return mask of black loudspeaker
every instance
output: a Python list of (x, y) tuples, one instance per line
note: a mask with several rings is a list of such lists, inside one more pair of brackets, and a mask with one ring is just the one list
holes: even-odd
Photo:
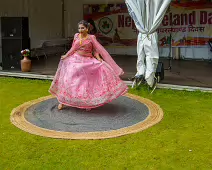
[(158, 65), (156, 71), (156, 77), (158, 78), (158, 82), (159, 82), (164, 79), (164, 64), (162, 62), (158, 62)]
[(1, 31), (2, 39), (10, 37), (11, 38), (17, 38), (22, 39), (29, 38), (29, 27), (28, 18), (26, 17), (1, 17)]
[(2, 39), (2, 66), (3, 70), (19, 70), (21, 69), (20, 65), (20, 61), (22, 58), (21, 54), (21, 50), (29, 48), (29, 39), (16, 39), (12, 38), (14, 39)]
[(22, 58), (21, 54), (21, 50), (26, 49), (30, 49), (29, 29), (28, 22), (28, 18), (24, 17), (2, 17), (1, 20), (1, 32), (2, 38), (1, 36), (2, 46), (2, 64), (3, 70), (20, 70), (20, 61)]

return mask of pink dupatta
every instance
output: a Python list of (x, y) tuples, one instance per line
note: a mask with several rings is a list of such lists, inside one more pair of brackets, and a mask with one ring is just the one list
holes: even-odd
[(119, 67), (110, 55), (101, 44), (97, 41), (95, 36), (94, 35), (90, 35), (94, 48), (96, 51), (97, 52), (101, 55), (104, 61), (111, 66), (111, 67), (118, 76), (119, 74), (119, 76), (124, 74), (123, 70)]
[[(123, 70), (119, 67), (110, 55), (101, 44), (97, 41), (95, 36), (93, 35), (89, 35), (91, 39), (94, 49), (92, 50), (94, 50), (101, 55), (103, 59), (107, 64), (111, 66), (111, 67), (118, 76), (122, 75), (124, 74)], [(75, 39), (79, 34), (77, 34), (79, 33), (75, 34), (73, 42), (72, 47), (67, 53), (67, 56), (69, 56), (73, 54), (74, 54), (75, 50), (76, 52), (78, 48), (79, 50), (79, 44), (74, 43)]]

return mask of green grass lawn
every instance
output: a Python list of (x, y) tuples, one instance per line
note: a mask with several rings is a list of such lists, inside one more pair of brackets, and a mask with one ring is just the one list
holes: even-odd
[(0, 170), (27, 169), (25, 170), (42, 169), (54, 169), (58, 170), (63, 169), (95, 169), (99, 170), (106, 169), (117, 169), (156, 170), (172, 169), (183, 170), (212, 170), (212, 94), (207, 93), (166, 90), (156, 90), (154, 94), (150, 95), (147, 90), (130, 90), (131, 93), (150, 99), (160, 105), (164, 112), (164, 119), (158, 124), (142, 132), (117, 138), (102, 140), (61, 140), (41, 137), (27, 133), (17, 128), (10, 123), (10, 114), (12, 109), (23, 103), (49, 94), (48, 89), (50, 85), (50, 81), (31, 80), (24, 79), (4, 78), (0, 78)]

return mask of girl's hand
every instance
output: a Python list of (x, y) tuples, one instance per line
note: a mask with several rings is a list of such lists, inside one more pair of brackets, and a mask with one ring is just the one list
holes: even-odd
[(97, 59), (101, 62), (103, 61), (101, 58)]
[(62, 55), (61, 58), (63, 61), (66, 57), (66, 55)]
[(100, 56), (99, 53), (95, 52), (95, 54), (94, 55), (97, 60), (101, 62), (103, 61)]

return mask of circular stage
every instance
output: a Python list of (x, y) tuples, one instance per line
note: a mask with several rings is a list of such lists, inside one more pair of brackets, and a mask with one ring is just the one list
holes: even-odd
[(151, 101), (131, 94), (127, 94), (101, 107), (87, 111), (78, 108), (66, 107), (62, 110), (57, 110), (58, 103), (57, 99), (52, 96), (43, 97), (36, 100), (25, 103), (16, 108), (12, 112), (11, 117), (11, 121), (14, 125), (23, 130), (32, 134), (49, 137), (55, 138), (72, 139), (98, 139), (111, 138), (138, 132), (143, 130), (157, 123), (162, 119), (163, 115), (163, 111), (158, 105)]

